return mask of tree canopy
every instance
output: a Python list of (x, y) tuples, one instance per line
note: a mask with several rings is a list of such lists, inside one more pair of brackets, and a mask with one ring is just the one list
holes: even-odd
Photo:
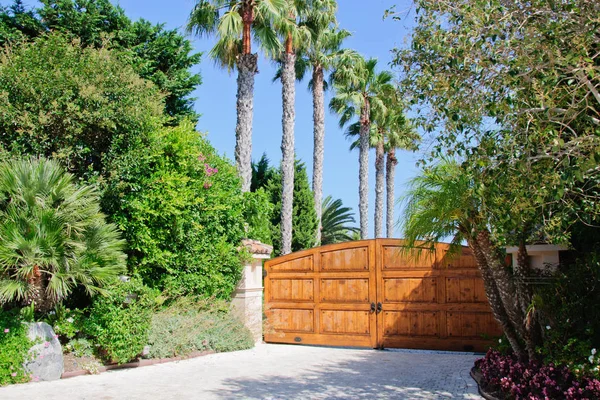
[(40, 0), (40, 7), (28, 9), (21, 0), (15, 0), (12, 5), (0, 7), (0, 46), (25, 40), (32, 40), (42, 35), (52, 32), (59, 32), (71, 39), (78, 39), (83, 47), (106, 48), (116, 49), (128, 54), (130, 63), (141, 77), (152, 81), (165, 95), (165, 114), (177, 120), (188, 118), (196, 122), (198, 115), (193, 109), (194, 98), (189, 96), (201, 82), (201, 75), (190, 70), (200, 62), (201, 54), (192, 52), (192, 43), (175, 30), (165, 29), (164, 24), (153, 24), (145, 20), (131, 21), (121, 7), (113, 5), (109, 0)]

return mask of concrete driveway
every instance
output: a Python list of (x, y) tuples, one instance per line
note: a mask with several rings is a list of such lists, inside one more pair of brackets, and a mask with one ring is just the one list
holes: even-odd
[(0, 399), (222, 399), (479, 399), (475, 382), (469, 377), (469, 371), (478, 356), (472, 354), (390, 350), (381, 351), (285, 345), (270, 345), (262, 344), (251, 350), (210, 355), (194, 359), (134, 369), (113, 371), (93, 376), (84, 376), (52, 382), (31, 383), (0, 388)]

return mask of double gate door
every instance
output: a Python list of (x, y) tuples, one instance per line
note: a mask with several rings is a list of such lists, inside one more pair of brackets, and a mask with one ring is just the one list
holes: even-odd
[(447, 244), (436, 245), (434, 249), (407, 249), (401, 240), (389, 239), (376, 239), (325, 246), (295, 253), (270, 260), (265, 263), (265, 313), (267, 317), (265, 341), (273, 343), (286, 343), (383, 348), (406, 348), (475, 351), (484, 351), (491, 343), (490, 339), (502, 333), (491, 313), (480, 276), (473, 257), (468, 248), (461, 249), (463, 253), (450, 257)]

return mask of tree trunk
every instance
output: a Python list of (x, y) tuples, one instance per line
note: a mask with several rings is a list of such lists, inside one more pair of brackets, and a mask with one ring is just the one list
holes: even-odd
[(395, 149), (390, 148), (387, 155), (386, 170), (387, 201), (386, 224), (386, 233), (388, 238), (392, 238), (394, 235), (394, 220), (395, 198), (395, 169), (398, 162), (395, 153)]
[(477, 239), (489, 266), (495, 281), (497, 289), (509, 319), (516, 332), (521, 338), (525, 338), (524, 321), (524, 316), (521, 310), (517, 294), (517, 289), (505, 265), (503, 257), (500, 256), (497, 248), (492, 244), (489, 236), (489, 232), (485, 231), (480, 231), (477, 235)]
[(375, 228), (375, 238), (379, 238), (383, 237), (383, 219), (385, 174), (384, 170), (385, 164), (385, 159), (383, 137), (378, 142), (376, 148), (376, 159), (375, 163), (376, 171), (375, 200), (375, 214), (374, 218)]
[(480, 244), (476, 238), (470, 238), (467, 243), (472, 250), (481, 273), (485, 291), (490, 307), (495, 318), (500, 324), (515, 354), (520, 358), (524, 358), (525, 352), (520, 342), (519, 337), (508, 317), (496, 285), (494, 277), (491, 271), (486, 258)]
[(313, 67), (313, 85), (312, 89), (313, 99), (313, 113), (314, 135), (313, 166), (313, 173), (312, 186), (318, 226), (316, 240), (318, 246), (321, 243), (322, 217), (322, 196), (324, 149), (325, 125), (324, 85), (324, 73), (323, 69), (319, 64)]
[(360, 231), (361, 239), (367, 239), (369, 235), (368, 228), (368, 191), (369, 155), (369, 149), (370, 121), (369, 117), (370, 111), (369, 101), (366, 97), (364, 100), (364, 104), (361, 110), (360, 123), (360, 142), (359, 165), (359, 203), (360, 225)]
[(281, 215), (282, 255), (288, 254), (292, 252), (292, 224), (293, 202), (294, 180), (294, 142), (295, 106), (295, 62), (296, 56), (292, 53), (284, 53), (283, 57), (281, 78), (282, 84), (282, 100), (283, 108), (282, 121), (283, 131), (281, 148), (282, 152), (281, 172), (282, 180), (282, 208)]
[(236, 166), (241, 179), (243, 192), (250, 192), (252, 170), (251, 165), (252, 143), (253, 103), (253, 95), (255, 75), (258, 72), (257, 67), (257, 54), (240, 54), (237, 59), (238, 75), (237, 106), (236, 141), (235, 154)]
[(514, 273), (516, 278), (517, 295), (522, 312), (525, 317), (524, 325), (525, 331), (525, 340), (528, 353), (530, 359), (535, 359), (537, 356), (535, 350), (541, 342), (541, 334), (539, 328), (538, 314), (535, 308), (530, 308), (533, 298), (533, 292), (527, 280), (531, 273), (528, 254), (525, 241), (521, 240), (519, 244), (519, 248), (517, 254), (517, 265), (513, 266)]

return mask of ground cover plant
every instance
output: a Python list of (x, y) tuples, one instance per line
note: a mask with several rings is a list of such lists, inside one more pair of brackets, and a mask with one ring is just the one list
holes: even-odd
[(0, 386), (11, 384), (28, 382), (31, 378), (27, 373), (23, 367), (23, 363), (28, 356), (28, 351), (32, 344), (27, 336), (27, 328), (22, 322), (17, 309), (9, 311), (4, 311), (0, 309), (0, 347), (2, 350), (0, 353)]
[(180, 356), (184, 356), (196, 351), (211, 350), (218, 352), (241, 350), (253, 347), (254, 341), (248, 329), (235, 317), (231, 314), (227, 302), (188, 297), (178, 299), (153, 315), (149, 335), (148, 343), (150, 347), (148, 357), (153, 358), (164, 358)]

